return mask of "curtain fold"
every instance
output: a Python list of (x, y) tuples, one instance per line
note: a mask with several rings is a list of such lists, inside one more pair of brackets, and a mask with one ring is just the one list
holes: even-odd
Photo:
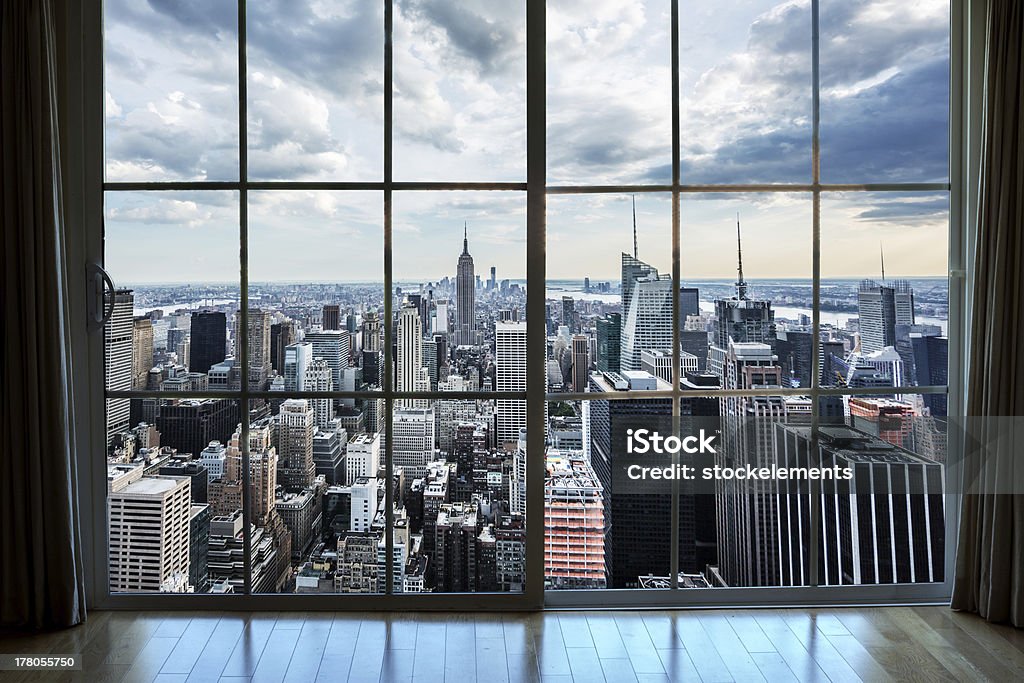
[[(1024, 4), (1017, 0), (990, 0), (987, 24), (984, 123), (971, 331), (967, 384), (967, 416), (989, 418), (1024, 415), (1024, 288), (1024, 84)], [(990, 435), (977, 434), (986, 445), (983, 461), (971, 470), (983, 475), (973, 480), (973, 492), (963, 495), (952, 608), (975, 612), (991, 622), (1009, 621), (1019, 627), (1024, 626), (1024, 493), (1016, 490), (1007, 494), (1006, 476), (1019, 480), (1024, 464), (1024, 454), (1014, 447), (1014, 440), (990, 439)], [(975, 421), (976, 429), (995, 431), (994, 421)]]
[(52, 0), (4, 0), (0, 5), (0, 201), (3, 242), (2, 267), (3, 273), (0, 396), (0, 596), (0, 623), (8, 627), (49, 628), (74, 625), (86, 619), (84, 577), (78, 511), (74, 417), (70, 388), (72, 354), (68, 346), (68, 286), (65, 266), (58, 138), (55, 21)]

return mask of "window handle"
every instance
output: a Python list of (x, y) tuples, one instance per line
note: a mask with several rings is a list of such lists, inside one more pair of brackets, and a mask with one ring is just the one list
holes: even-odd
[[(115, 286), (111, 278), (105, 269), (98, 264), (90, 263), (87, 267), (87, 280), (91, 289), (89, 298), (88, 311), (90, 325), (95, 328), (102, 327), (112, 317), (115, 300), (114, 295)], [(109, 301), (105, 301), (107, 288), (109, 288), (110, 297)]]

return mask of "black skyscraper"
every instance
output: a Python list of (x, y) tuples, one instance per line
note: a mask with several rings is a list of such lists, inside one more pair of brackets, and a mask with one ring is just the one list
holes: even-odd
[(211, 366), (221, 362), (225, 359), (226, 335), (226, 315), (222, 312), (203, 311), (191, 313), (191, 325), (190, 370), (194, 372), (208, 373)]

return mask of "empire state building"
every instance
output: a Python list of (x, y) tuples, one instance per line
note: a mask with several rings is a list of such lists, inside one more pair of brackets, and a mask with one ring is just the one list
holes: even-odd
[(468, 229), (464, 224), (464, 248), (458, 260), (456, 280), (456, 308), (455, 345), (475, 345), (476, 341), (475, 304), (475, 291), (476, 281), (475, 276), (474, 261), (468, 250)]

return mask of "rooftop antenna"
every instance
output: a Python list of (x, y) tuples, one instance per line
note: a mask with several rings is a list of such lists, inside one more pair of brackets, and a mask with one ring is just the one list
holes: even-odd
[(637, 230), (636, 216), (635, 203), (635, 193), (632, 197), (632, 204), (633, 226), (634, 248), (634, 258), (638, 260), (638, 253)]
[(737, 212), (736, 217), (737, 238), (738, 258), (738, 279), (736, 284), (737, 288), (737, 295), (738, 299), (745, 299), (747, 286), (744, 280), (742, 262), (742, 248), (739, 212)]
[(464, 221), (464, 253), (468, 253), (468, 221)]
[(880, 250), (881, 272), (881, 276), (883, 285), (885, 281), (884, 260), (884, 252), (882, 243), (880, 240)]

